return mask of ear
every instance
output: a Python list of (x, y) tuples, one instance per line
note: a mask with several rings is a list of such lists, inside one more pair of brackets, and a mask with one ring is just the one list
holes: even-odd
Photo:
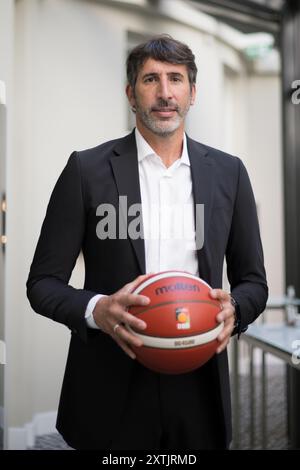
[(132, 87), (128, 84), (127, 83), (126, 90), (126, 94), (131, 107), (134, 107), (135, 105), (135, 100), (134, 93)]
[(192, 86), (191, 93), (190, 104), (193, 105), (194, 105), (196, 97), (196, 86), (194, 83)]

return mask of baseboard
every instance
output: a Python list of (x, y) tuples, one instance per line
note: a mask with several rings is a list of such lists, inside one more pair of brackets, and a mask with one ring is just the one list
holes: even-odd
[(57, 432), (55, 427), (57, 415), (57, 412), (53, 411), (54, 412), (48, 412), (40, 413), (36, 414), (31, 422), (27, 423), (22, 427), (12, 427), (8, 429), (7, 450), (25, 450), (29, 448), (34, 446), (35, 438), (42, 435)]

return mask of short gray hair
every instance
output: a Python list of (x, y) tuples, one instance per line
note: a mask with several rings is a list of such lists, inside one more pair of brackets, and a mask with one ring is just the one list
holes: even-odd
[(181, 64), (186, 65), (190, 84), (190, 87), (196, 83), (197, 71), (197, 67), (195, 63), (195, 57), (190, 48), (186, 44), (174, 39), (169, 35), (165, 34), (153, 37), (147, 41), (135, 47), (128, 55), (126, 64), (127, 68), (127, 82), (134, 90), (138, 74), (145, 61), (149, 58), (159, 61), (174, 64)]

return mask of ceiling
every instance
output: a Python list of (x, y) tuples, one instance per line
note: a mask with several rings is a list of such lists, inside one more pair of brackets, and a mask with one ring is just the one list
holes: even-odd
[(188, 2), (198, 9), (224, 22), (245, 33), (258, 32), (268, 32), (272, 33), (276, 36), (279, 34), (282, 11), (287, 0), (191, 0)]

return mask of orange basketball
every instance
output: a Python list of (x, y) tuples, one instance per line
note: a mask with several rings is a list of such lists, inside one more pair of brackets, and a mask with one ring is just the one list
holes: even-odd
[(145, 321), (148, 327), (141, 333), (137, 332), (128, 326), (129, 330), (143, 340), (143, 346), (139, 348), (133, 347), (138, 361), (148, 368), (160, 373), (177, 374), (189, 372), (203, 365), (214, 355), (218, 345), (217, 337), (223, 328), (223, 323), (217, 323), (216, 316), (221, 309), (220, 303), (209, 296), (210, 286), (203, 280), (188, 273), (180, 271), (168, 271), (153, 275), (137, 286), (133, 293), (150, 297), (150, 303), (146, 306), (134, 306), (129, 309), (130, 313)]

